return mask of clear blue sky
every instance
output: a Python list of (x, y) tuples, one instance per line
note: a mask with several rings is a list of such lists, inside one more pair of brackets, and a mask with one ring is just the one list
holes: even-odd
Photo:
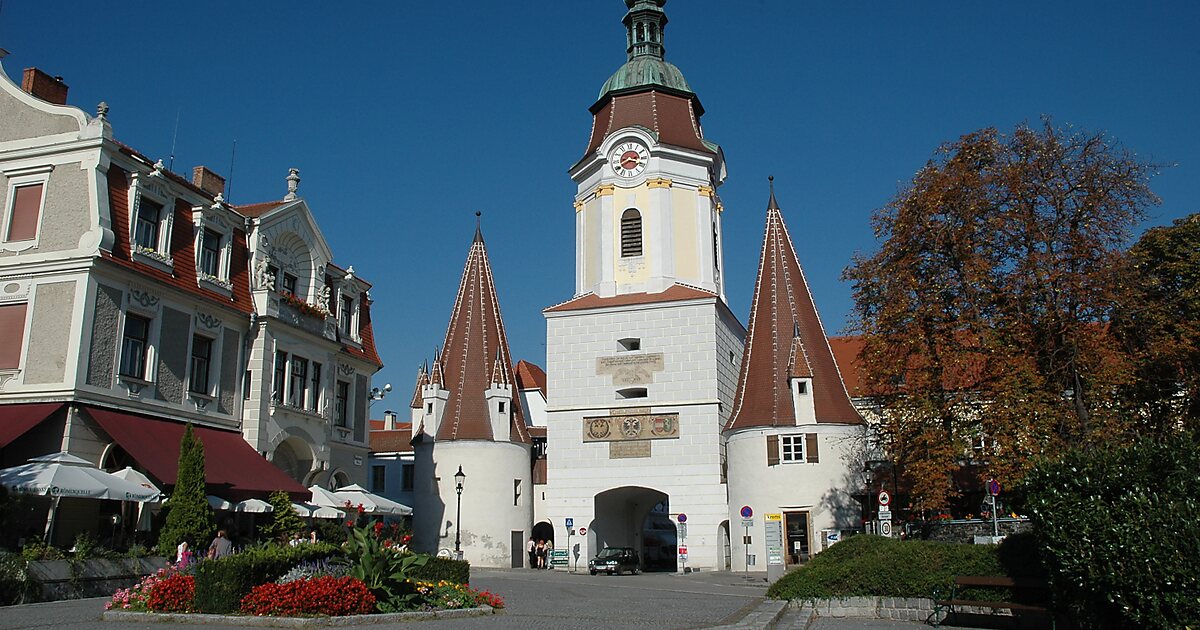
[[(116, 136), (153, 158), (168, 158), (177, 115), (180, 121), (174, 169), (185, 173), (202, 163), (228, 176), (233, 141), (238, 145), (230, 199), (240, 204), (281, 198), (288, 167), (301, 168), (301, 187), (340, 263), (372, 281), (378, 349), (388, 365), (376, 383), (393, 382), (398, 392), (376, 408), (405, 406), (418, 365), (442, 342), (478, 210), (483, 210), (483, 225), (514, 357), (545, 364), (543, 308), (570, 297), (573, 290), (573, 185), (566, 172), (586, 147), (597, 89), (625, 59), (621, 0), (407, 2), (165, 2), (55, 3), (38, 0), (2, 0), (0, 46), (11, 51), (4, 66), (15, 79), (29, 65), (66, 78), (72, 103), (92, 113), (98, 101), (108, 101)], [(804, 2), (792, 0), (673, 0), (667, 4), (666, 58), (680, 67), (706, 108), (705, 134), (724, 147), (730, 174), (723, 188), (727, 293), (734, 313), (747, 317), (765, 215), (767, 174), (775, 174), (778, 197), (829, 334), (841, 333), (852, 307), (850, 287), (838, 277), (854, 253), (875, 250), (869, 219), (929, 157), (937, 145), (984, 126), (1006, 129), (1048, 113), (1058, 122), (1109, 132), (1144, 157), (1172, 164), (1152, 185), (1164, 202), (1147, 225), (1163, 224), (1200, 208), (1200, 2)]]

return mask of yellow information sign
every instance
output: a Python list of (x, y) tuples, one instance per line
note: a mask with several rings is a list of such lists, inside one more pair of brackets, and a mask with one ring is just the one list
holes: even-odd
[(768, 513), (764, 516), (766, 521), (782, 521), (782, 513)]

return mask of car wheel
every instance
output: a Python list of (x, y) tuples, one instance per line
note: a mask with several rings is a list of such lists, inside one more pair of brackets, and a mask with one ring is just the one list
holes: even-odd
[(641, 571), (640, 567), (635, 567), (632, 571), (633, 575), (637, 575), (641, 573)]
[(593, 569), (594, 570), (590, 570), (590, 574), (593, 576), (597, 575), (597, 571)]

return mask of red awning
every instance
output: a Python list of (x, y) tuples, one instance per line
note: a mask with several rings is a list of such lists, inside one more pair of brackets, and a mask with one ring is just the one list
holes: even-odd
[(62, 407), (64, 403), (39, 403), (35, 404), (16, 404), (0, 405), (0, 448), (4, 447), (43, 421)]
[[(206, 481), (209, 486), (225, 486), (213, 492), (226, 499), (235, 500), (252, 497), (262, 497), (276, 490), (288, 492), (294, 500), (311, 500), (310, 491), (262, 457), (244, 440), (240, 432), (223, 430), (193, 425), (194, 435), (204, 444)], [(107, 410), (88, 406), (87, 412), (129, 455), (163, 484), (172, 485), (176, 482), (180, 443), (186, 424), (174, 421)]]

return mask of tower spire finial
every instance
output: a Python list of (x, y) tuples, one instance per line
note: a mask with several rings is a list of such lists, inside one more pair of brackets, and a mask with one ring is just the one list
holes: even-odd
[(770, 194), (768, 206), (768, 210), (780, 210), (776, 200), (774, 189), (774, 179), (773, 175), (768, 175)]
[(475, 237), (474, 238), (474, 242), (482, 243), (483, 239), (481, 231), (481, 211), (476, 210), (475, 214), (477, 221)]
[(663, 42), (663, 34), (668, 20), (662, 8), (667, 0), (625, 0), (628, 10), (623, 20), (627, 30), (627, 52), (629, 61), (642, 55), (663, 59), (665, 55), (665, 48)]

